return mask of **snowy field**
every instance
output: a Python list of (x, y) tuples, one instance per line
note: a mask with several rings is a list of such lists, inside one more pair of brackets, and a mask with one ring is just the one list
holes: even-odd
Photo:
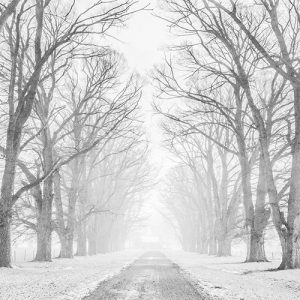
[(178, 251), (164, 251), (166, 255), (186, 271), (191, 274), (195, 281), (199, 281), (200, 285), (205, 287), (205, 290), (210, 294), (218, 296), (223, 300), (233, 300), (237, 299), (252, 300), (256, 299), (277, 300), (300, 300), (300, 270), (276, 271), (267, 271), (278, 267), (280, 261), (275, 261), (268, 263), (243, 263), (243, 258), (239, 257), (233, 257), (221, 258)]
[[(143, 251), (125, 251), (116, 253), (71, 259), (56, 259), (51, 263), (44, 263), (26, 262), (15, 265), (13, 269), (0, 269), (0, 300), (46, 299), (67, 300), (80, 299), (94, 290), (100, 282), (118, 273), (141, 255)], [(278, 266), (280, 261), (276, 260), (269, 263), (243, 263), (243, 257), (235, 257), (221, 258), (180, 251), (163, 251), (167, 257), (179, 265), (193, 281), (203, 287), (206, 292), (223, 300), (252, 300), (256, 299), (289, 300), (300, 299), (300, 270), (278, 271), (270, 271)]]
[(125, 251), (123, 252), (113, 253), (88, 257), (77, 257), (73, 259), (56, 259), (51, 263), (46, 263), (28, 262), (15, 265), (13, 269), (0, 269), (0, 300), (16, 300), (37, 299), (62, 300), (66, 299), (73, 300), (80, 299), (96, 288), (99, 282), (119, 272), (124, 267), (140, 256), (142, 252), (134, 251)]

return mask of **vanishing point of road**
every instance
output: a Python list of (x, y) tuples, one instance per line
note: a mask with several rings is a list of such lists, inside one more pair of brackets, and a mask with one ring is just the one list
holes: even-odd
[(138, 300), (207, 300), (212, 299), (202, 292), (181, 272), (179, 267), (170, 260), (165, 257), (161, 252), (147, 252), (120, 273), (117, 275), (106, 281), (101, 282), (95, 290), (88, 296), (83, 299), (86, 300)]

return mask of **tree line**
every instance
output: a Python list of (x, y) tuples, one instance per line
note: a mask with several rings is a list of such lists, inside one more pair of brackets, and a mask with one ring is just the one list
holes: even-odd
[[(138, 220), (138, 212), (141, 207), (140, 189), (148, 187), (148, 167), (145, 159), (147, 150), (140, 121), (139, 108), (141, 96), (141, 85), (137, 76), (129, 73), (122, 55), (108, 46), (107, 38), (133, 14), (141, 9), (135, 1), (97, 1), (92, 4), (85, 4), (74, 1), (36, 0), (13, 0), (0, 4), (0, 50), (1, 156), (2, 177), (0, 203), (0, 267), (11, 267), (11, 240), (24, 233), (34, 235), (37, 245), (35, 261), (48, 261), (52, 259), (52, 235), (56, 233), (61, 245), (60, 257), (72, 258), (74, 254), (83, 255), (123, 249), (127, 233)], [(73, 245), (76, 239), (77, 243), (76, 252)]]
[(299, 128), (300, 88), (299, 55), (300, 2), (293, 0), (226, 1), (210, 0), (184, 0), (180, 1), (166, 0), (164, 4), (164, 12), (160, 15), (168, 24), (171, 30), (177, 37), (166, 56), (164, 64), (157, 67), (154, 76), (158, 97), (162, 99), (155, 109), (166, 117), (163, 126), (166, 137), (166, 146), (175, 155), (177, 163), (168, 176), (164, 193), (166, 205), (176, 220), (174, 226), (186, 248), (204, 253), (229, 255), (232, 239), (242, 234), (247, 237), (247, 262), (267, 261), (264, 249), (264, 237), (270, 218), (280, 240), (282, 255), (281, 269), (297, 268), (300, 264), (299, 248), (300, 168), (300, 132)]

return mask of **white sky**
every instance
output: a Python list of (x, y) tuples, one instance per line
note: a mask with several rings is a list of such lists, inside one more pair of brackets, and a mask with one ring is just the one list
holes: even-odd
[(160, 19), (153, 14), (158, 13), (158, 1), (154, 0), (138, 0), (138, 6), (145, 6), (149, 3), (149, 9), (154, 9), (150, 11), (149, 10), (140, 12), (132, 16), (127, 23), (127, 28), (121, 31), (118, 37), (121, 40), (120, 47), (126, 58), (130, 67), (131, 67), (143, 75), (146, 75), (146, 72), (150, 70), (154, 64), (159, 62), (162, 57), (162, 48), (166, 45), (169, 38), (166, 24)]
[(166, 23), (154, 15), (159, 13), (159, 0), (139, 0), (137, 4), (141, 7), (148, 5), (149, 10), (142, 11), (137, 13), (131, 17), (124, 28), (118, 31), (117, 36), (117, 40), (113, 41), (113, 46), (125, 56), (129, 68), (138, 73), (144, 78), (146, 83), (143, 89), (143, 97), (142, 104), (145, 117), (145, 126), (150, 143), (151, 152), (150, 159), (153, 163), (161, 169), (161, 174), (165, 173), (170, 165), (166, 156), (166, 152), (161, 146), (161, 132), (158, 127), (158, 117), (153, 115), (153, 111), (152, 107), (154, 90), (149, 76), (154, 65), (163, 62), (164, 50), (170, 42), (171, 38)]
[[(142, 75), (145, 75), (151, 69), (154, 64), (159, 62), (163, 56), (162, 49), (168, 42), (170, 36), (168, 33), (168, 29), (164, 21), (153, 15), (159, 11), (159, 0), (138, 0), (133, 9), (143, 8), (147, 6), (147, 10), (140, 11), (132, 15), (126, 23), (124, 28), (115, 30), (110, 32), (115, 39), (108, 40), (114, 48), (125, 55), (130, 68), (137, 71)], [(94, 3), (96, 0), (77, 0), (78, 7), (79, 11), (85, 9)]]

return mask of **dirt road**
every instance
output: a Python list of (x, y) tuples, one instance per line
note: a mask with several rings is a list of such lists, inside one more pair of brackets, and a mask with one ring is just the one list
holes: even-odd
[(168, 259), (161, 252), (148, 252), (119, 274), (110, 279), (99, 284), (96, 290), (89, 296), (84, 298), (84, 300), (112, 300), (116, 299), (125, 300), (133, 300), (137, 299), (142, 300), (190, 300), (201, 299), (205, 300), (210, 299), (207, 295), (202, 295), (188, 279), (183, 275), (178, 266)]

